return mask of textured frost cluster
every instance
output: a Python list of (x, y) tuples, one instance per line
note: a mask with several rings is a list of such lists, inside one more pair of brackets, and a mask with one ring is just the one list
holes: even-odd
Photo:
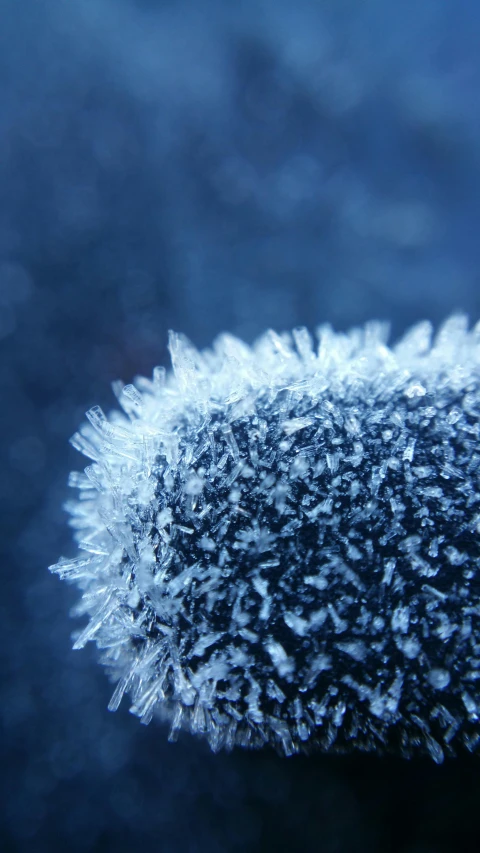
[(171, 372), (155, 369), (152, 381), (139, 377), (133, 385), (114, 385), (122, 410), (106, 416), (96, 407), (71, 442), (92, 461), (83, 473), (72, 473), (69, 484), (80, 491), (68, 507), (82, 557), (51, 567), (60, 577), (78, 584), (83, 593), (76, 612), (90, 621), (76, 639), (75, 649), (94, 639), (116, 688), (109, 707), (116, 710), (125, 692), (131, 697), (132, 709), (146, 724), (154, 716), (170, 721), (172, 739), (180, 728), (205, 735), (213, 749), (270, 744), (286, 755), (311, 749), (428, 752), (437, 763), (462, 746), (476, 752), (480, 739), (480, 446), (480, 324), (469, 332), (466, 318), (456, 316), (447, 321), (433, 340), (429, 322), (416, 326), (394, 347), (387, 346), (387, 328), (377, 322), (343, 335), (321, 326), (315, 342), (305, 328), (281, 335), (269, 331), (251, 347), (229, 335), (220, 336), (211, 350), (198, 353), (182, 335), (170, 335)]

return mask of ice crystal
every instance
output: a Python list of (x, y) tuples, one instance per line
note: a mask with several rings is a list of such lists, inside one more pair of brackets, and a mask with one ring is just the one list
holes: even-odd
[(213, 749), (270, 744), (285, 754), (314, 749), (426, 752), (437, 762), (463, 747), (475, 751), (480, 737), (480, 591), (479, 558), (480, 506), (480, 325), (469, 331), (465, 318), (449, 318), (433, 340), (429, 323), (419, 324), (392, 348), (387, 345), (387, 328), (376, 322), (344, 335), (319, 327), (316, 344), (305, 328), (281, 336), (270, 330), (252, 346), (223, 334), (210, 350), (199, 353), (182, 335), (170, 334), (171, 372), (156, 368), (152, 380), (138, 378), (133, 385), (114, 385), (122, 409), (107, 416), (96, 406), (71, 442), (92, 461), (83, 472), (70, 475), (79, 497), (67, 505), (82, 556), (51, 568), (83, 590), (77, 613), (88, 615), (88, 623), (74, 641), (77, 650), (93, 639), (116, 687), (109, 707), (114, 710), (128, 693), (135, 713), (147, 724), (154, 715), (170, 722), (172, 739), (181, 728), (206, 736)]

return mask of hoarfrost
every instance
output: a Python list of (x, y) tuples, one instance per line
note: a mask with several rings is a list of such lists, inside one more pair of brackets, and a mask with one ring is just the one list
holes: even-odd
[(109, 707), (114, 711), (128, 695), (132, 711), (146, 724), (154, 717), (171, 722), (170, 739), (182, 728), (206, 737), (213, 749), (272, 744), (285, 755), (317, 747), (326, 750), (374, 749), (383, 753), (392, 742), (403, 755), (422, 750), (438, 763), (462, 748), (478, 752), (480, 703), (479, 482), (480, 336), (459, 316), (446, 322), (433, 341), (430, 323), (419, 324), (392, 348), (387, 345), (385, 326), (376, 323), (338, 336), (327, 326), (318, 329), (318, 349), (306, 328), (280, 335), (270, 331), (250, 347), (228, 335), (220, 336), (212, 350), (200, 353), (181, 335), (170, 335), (171, 373), (156, 367), (152, 382), (139, 377), (132, 385), (114, 384), (122, 411), (107, 415), (95, 406), (71, 443), (91, 461), (83, 473), (72, 472), (68, 483), (79, 495), (66, 505), (81, 555), (50, 567), (63, 579), (78, 585), (82, 597), (75, 611), (88, 622), (75, 638), (76, 649), (93, 639), (115, 687)]

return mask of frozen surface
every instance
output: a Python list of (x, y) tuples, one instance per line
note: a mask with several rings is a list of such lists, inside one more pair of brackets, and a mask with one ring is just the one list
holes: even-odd
[(146, 724), (156, 715), (171, 722), (171, 739), (181, 727), (206, 736), (212, 749), (272, 744), (285, 755), (318, 747), (324, 750), (392, 750), (406, 756), (425, 750), (437, 763), (460, 747), (475, 751), (480, 740), (480, 585), (479, 570), (480, 488), (480, 326), (469, 331), (464, 316), (452, 316), (433, 338), (430, 323), (416, 325), (393, 347), (387, 346), (387, 327), (377, 322), (341, 335), (322, 325), (313, 340), (304, 328), (280, 336), (270, 330), (250, 347), (230, 335), (219, 336), (211, 350), (199, 353), (182, 335), (170, 334), (172, 372), (113, 386), (123, 411), (106, 416), (98, 406), (87, 412), (88, 421), (71, 442), (91, 460), (84, 473), (71, 475), (79, 496), (67, 505), (82, 555), (52, 567), (61, 577), (76, 583), (83, 593), (75, 612), (89, 619), (74, 643), (77, 650), (93, 639), (116, 686), (109, 707), (115, 710), (127, 692), (133, 712)]

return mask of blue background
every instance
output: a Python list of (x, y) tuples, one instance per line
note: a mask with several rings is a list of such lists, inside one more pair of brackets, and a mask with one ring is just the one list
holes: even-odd
[(70, 609), (78, 595), (47, 572), (46, 565), (74, 552), (63, 509), (68, 471), (85, 463), (66, 443), (91, 405), (113, 406), (110, 381), (150, 372), (155, 364), (167, 364), (167, 329), (183, 331), (201, 348), (226, 329), (250, 342), (268, 326), (280, 330), (331, 322), (339, 331), (373, 318), (390, 319), (394, 338), (416, 320), (428, 318), (437, 324), (456, 309), (480, 318), (480, 52), (480, 6), (473, 0), (243, 0), (164, 0), (4, 0), (0, 5), (0, 368), (1, 468), (0, 705), (2, 783), (0, 851), (158, 851), (162, 853), (227, 853), (231, 851), (417, 853), (471, 850), (480, 836), (480, 759), (466, 757), (437, 768), (426, 760), (405, 761), (358, 756), (281, 759), (269, 753), (212, 755), (202, 742), (185, 737), (170, 745), (161, 726), (142, 727), (129, 713), (127, 701), (114, 716), (106, 708), (112, 690), (91, 648), (72, 653)]

